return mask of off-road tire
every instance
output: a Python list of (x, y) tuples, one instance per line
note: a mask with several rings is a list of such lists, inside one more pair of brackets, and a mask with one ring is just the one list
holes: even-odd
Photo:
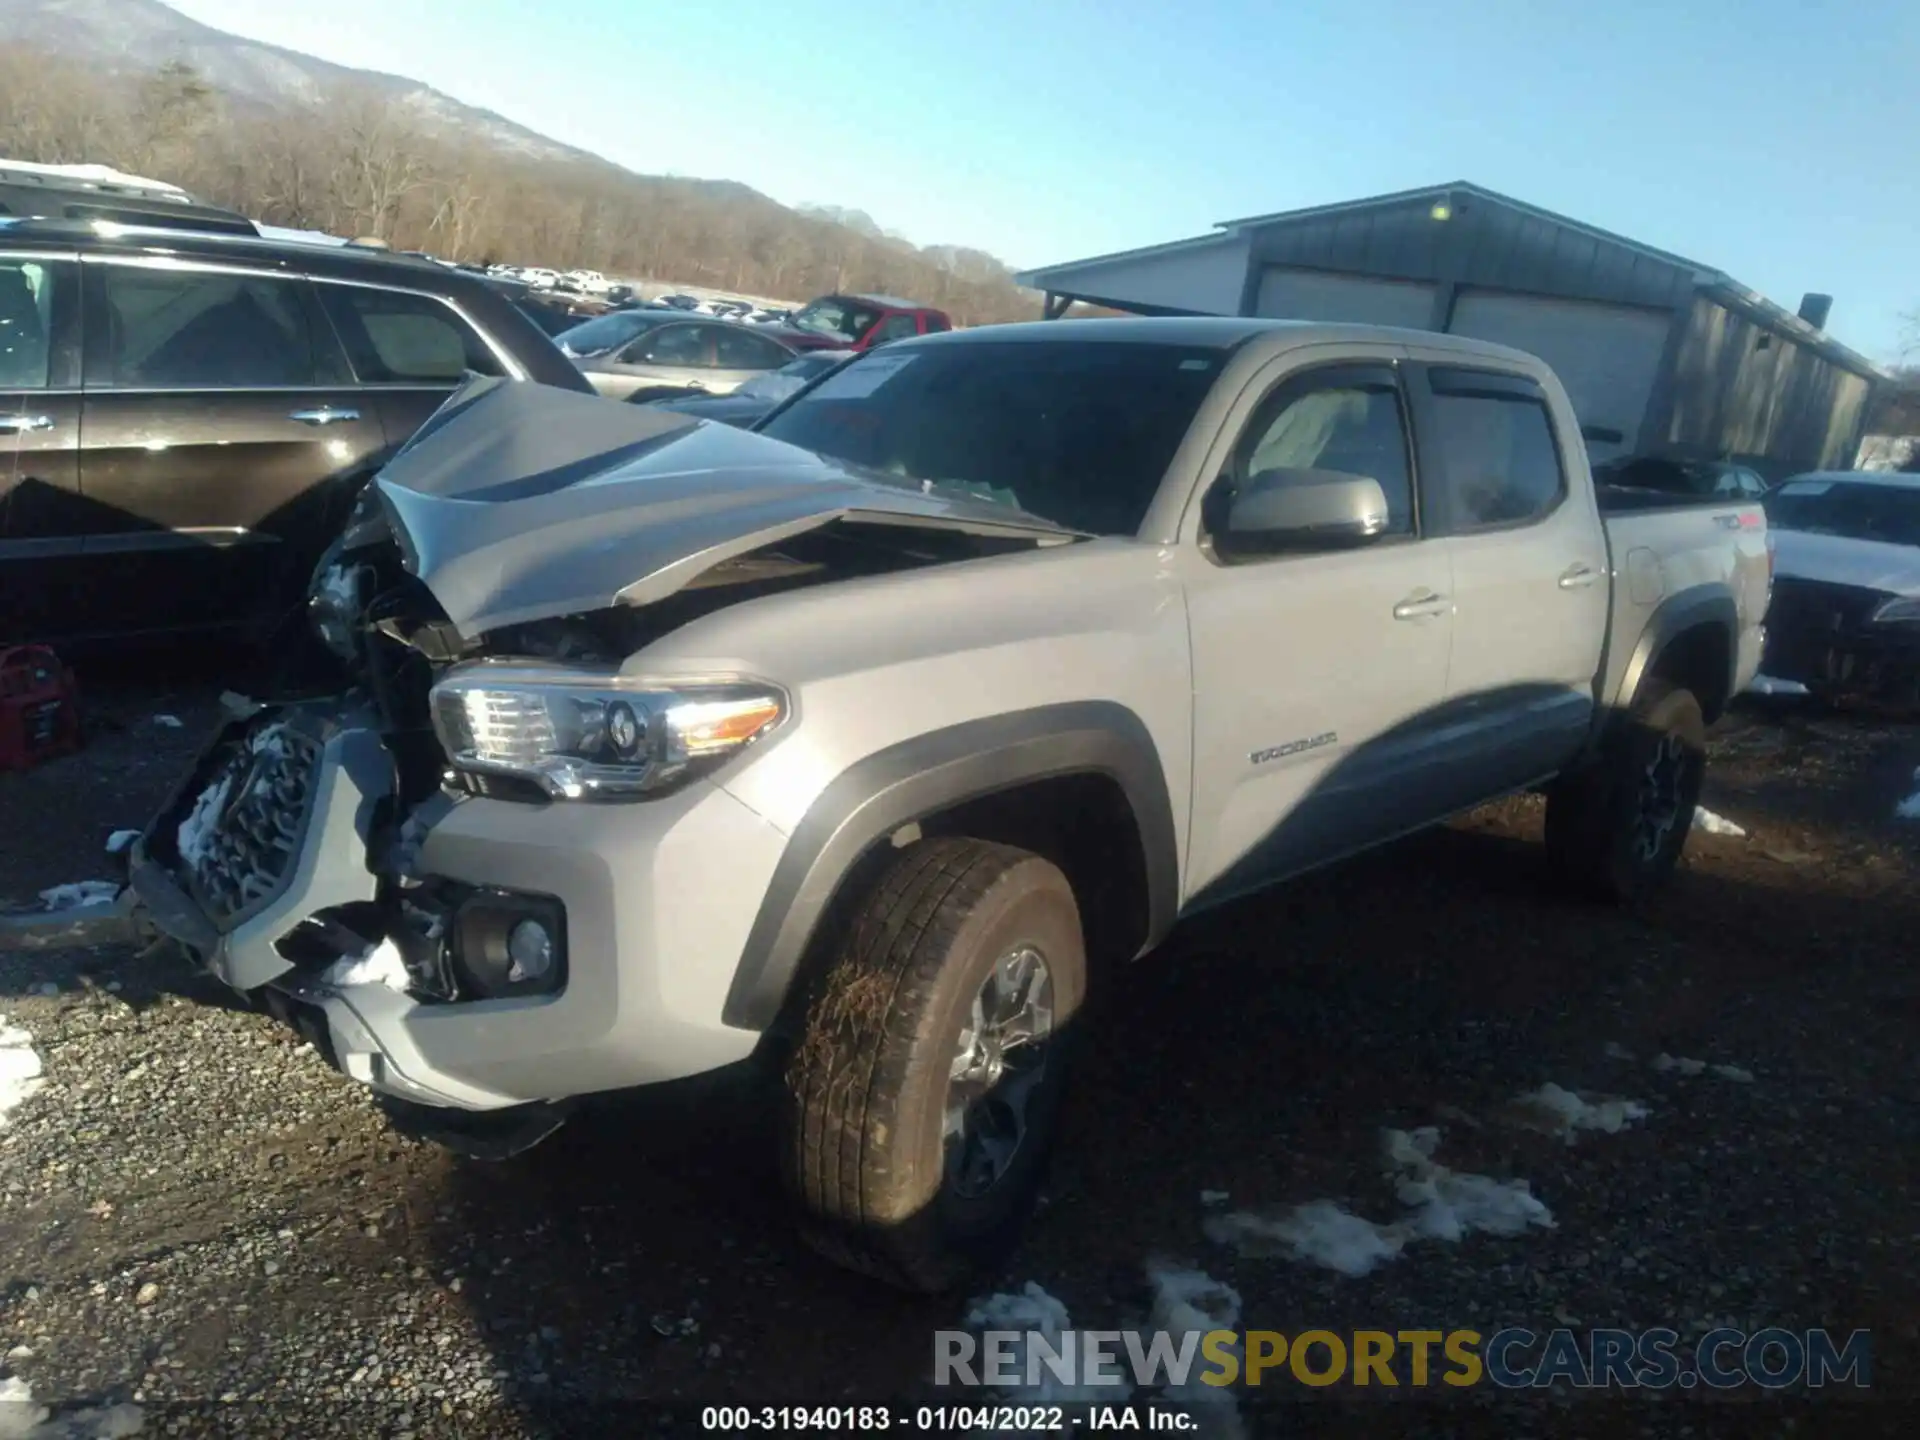
[[(1705, 771), (1705, 723), (1697, 697), (1685, 689), (1650, 682), (1627, 715), (1604, 740), (1596, 762), (1556, 782), (1548, 791), (1545, 837), (1548, 862), (1558, 881), (1574, 892), (1593, 899), (1632, 906), (1644, 902), (1672, 876), (1691, 830)], [(1663, 831), (1648, 821), (1644, 779), (1664, 746), (1676, 746), (1682, 758), (1672, 823)], [(1657, 846), (1646, 843), (1657, 834)]]
[[(905, 847), (878, 872), (839, 931), (787, 1064), (783, 1100), (782, 1164), (809, 1244), (827, 1258), (902, 1288), (930, 1292), (949, 1288), (1009, 1252), (1035, 1202), (1056, 1121), (1068, 1061), (1086, 988), (1086, 957), (1078, 908), (1068, 880), (1051, 862), (1019, 848), (965, 838), (940, 836)], [(1023, 946), (1039, 950), (1051, 982), (1054, 1020), (1043, 1069), (1026, 1103), (1027, 1129), (998, 1180), (981, 1194), (967, 1197), (948, 1181), (943, 1126), (950, 1070), (975, 997), (998, 961)]]

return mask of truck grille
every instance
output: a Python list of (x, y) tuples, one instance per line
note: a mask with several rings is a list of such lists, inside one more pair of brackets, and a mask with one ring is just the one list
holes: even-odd
[(275, 898), (288, 883), (311, 810), (321, 748), (314, 740), (278, 722), (256, 729), (235, 744), (218, 765), (180, 825), (177, 836), (181, 875), (215, 924), (226, 928)]

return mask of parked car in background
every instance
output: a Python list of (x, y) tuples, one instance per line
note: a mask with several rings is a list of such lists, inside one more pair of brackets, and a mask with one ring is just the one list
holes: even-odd
[(1775, 574), (1764, 670), (1769, 676), (1798, 683), (1821, 695), (1855, 694), (1920, 707), (1920, 475), (1880, 472), (1811, 472), (1786, 480), (1768, 493), (1765, 504), (1775, 548)]
[(588, 294), (603, 294), (609, 287), (609, 283), (601, 273), (593, 270), (576, 269), (566, 272), (562, 279), (572, 288)]
[(696, 310), (701, 302), (695, 297), (682, 294), (669, 294), (658, 297), (650, 303), (668, 308), (689, 311)]
[(130, 882), (152, 919), (215, 977), (299, 1026), (329, 1064), (433, 1119), (450, 1143), (509, 1150), (541, 1140), (580, 1098), (770, 1059), (786, 1072), (769, 1087), (787, 1190), (823, 1253), (895, 1284), (930, 1291), (969, 1282), (1004, 1259), (1041, 1189), (1073, 1058), (1105, 1044), (1096, 987), (1191, 915), (1513, 792), (1545, 790), (1545, 870), (1598, 900), (1640, 902), (1671, 876), (1687, 843), (1707, 765), (1706, 726), (1755, 674), (1768, 569), (1760, 507), (1708, 498), (1613, 516), (1596, 493), (1565, 388), (1540, 360), (1482, 340), (1351, 325), (1202, 318), (1067, 320), (925, 338), (850, 359), (751, 432), (545, 390), (480, 383), (388, 471), (316, 578), (353, 690), (236, 719), (130, 849)]
[(1605, 461), (1593, 466), (1597, 482), (1619, 492), (1639, 491), (1651, 496), (1663, 495), (1701, 499), (1715, 497), (1756, 500), (1768, 491), (1767, 481), (1755, 470), (1731, 461), (1648, 456), (1627, 456)]
[(777, 369), (750, 378), (728, 395), (702, 394), (648, 399), (667, 410), (750, 429), (779, 405), (811, 381), (847, 362), (855, 352), (820, 350), (799, 355)]
[(863, 350), (898, 339), (947, 331), (953, 327), (944, 312), (907, 300), (881, 295), (830, 295), (816, 299), (794, 313), (789, 321), (768, 329), (793, 349), (837, 348)]
[(552, 289), (558, 286), (560, 277), (557, 272), (544, 268), (535, 267), (522, 269), (518, 273), (518, 277), (531, 287), (537, 289)]
[(88, 221), (0, 218), (0, 639), (54, 641), (180, 631), (264, 633), (275, 618), (300, 605), (306, 577), (363, 483), (468, 374), (496, 375), (585, 391), (589, 387), (541, 330), (490, 282), (437, 264), (377, 250), (266, 239), (236, 230), (229, 215), (214, 229), (183, 208), (168, 226), (127, 226), (104, 235)]
[(531, 319), (549, 336), (558, 337), (592, 318), (563, 305), (556, 304), (530, 293), (517, 302), (518, 308)]
[(574, 360), (595, 391), (614, 399), (630, 399), (689, 392), (727, 394), (752, 377), (778, 368), (792, 359), (795, 352), (754, 328), (719, 319), (656, 311), (621, 311), (588, 323), (597, 326), (613, 321), (650, 321), (616, 348), (597, 349), (609, 331), (587, 334), (587, 325), (563, 337), (570, 352), (590, 344), (598, 352)]

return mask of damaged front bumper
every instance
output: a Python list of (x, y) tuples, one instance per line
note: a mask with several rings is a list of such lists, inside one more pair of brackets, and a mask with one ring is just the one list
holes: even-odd
[[(752, 917), (752, 906), (725, 904), (727, 884), (711, 873), (716, 856), (762, 885), (777, 861), (785, 838), (728, 794), (704, 783), (642, 805), (538, 804), (436, 793), (406, 809), (395, 764), (374, 712), (332, 701), (261, 710), (227, 725), (130, 853), (129, 881), (152, 926), (185, 946), (211, 973), (304, 1032), (340, 1071), (390, 1097), (444, 1112), (529, 1112), (585, 1094), (689, 1076), (745, 1057), (758, 1037), (723, 1024), (720, 1011)], [(551, 987), (532, 993), (480, 994), (472, 980), (517, 919), (539, 915), (562, 948)], [(405, 964), (356, 964), (389, 947)]]

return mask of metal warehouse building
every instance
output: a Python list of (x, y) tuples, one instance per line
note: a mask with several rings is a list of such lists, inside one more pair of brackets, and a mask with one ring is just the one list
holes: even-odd
[(1018, 282), (1045, 292), (1049, 319), (1079, 301), (1142, 314), (1217, 314), (1363, 322), (1443, 331), (1493, 340), (1536, 354), (1557, 369), (1575, 405), (1594, 460), (1635, 452), (1740, 460), (1773, 479), (1802, 470), (1851, 466), (1874, 384), (1886, 377), (1868, 360), (1823, 333), (1830, 298), (1808, 294), (1796, 316), (1716, 270), (1462, 181), (1341, 204), (1225, 222), (1207, 236), (1027, 272)]

